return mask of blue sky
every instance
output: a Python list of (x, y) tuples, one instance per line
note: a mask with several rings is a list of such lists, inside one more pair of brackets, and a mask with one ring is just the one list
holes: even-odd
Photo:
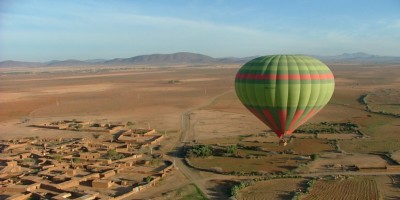
[(0, 0), (0, 60), (46, 61), (50, 60), (110, 58), (121, 57), (130, 57), (143, 54), (184, 52), (195, 52), (217, 57), (264, 55), (286, 53), (325, 55), (333, 55), (349, 52), (366, 52), (371, 54), (400, 56), (400, 0), (337, 0), (333, 1), (303, 0), (250, 0), (246, 1), (226, 0), (147, 0), (126, 1), (56, 0)]

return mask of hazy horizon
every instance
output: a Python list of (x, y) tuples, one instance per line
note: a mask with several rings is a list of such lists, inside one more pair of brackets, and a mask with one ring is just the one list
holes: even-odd
[(250, 1), (245, 2), (235, 1), (148, 1), (144, 2), (128, 1), (14, 1), (2, 0), (0, 4), (0, 61), (11, 60), (45, 62), (43, 61), (75, 59), (79, 60), (123, 58), (141, 55), (160, 53), (191, 52), (217, 57), (241, 57), (270, 54), (282, 54), (335, 55), (344, 53), (363, 52), (370, 54), (389, 56), (400, 56), (398, 49), (400, 45), (400, 2), (392, 0), (378, 1), (355, 1), (315, 2), (306, 0), (298, 1)]

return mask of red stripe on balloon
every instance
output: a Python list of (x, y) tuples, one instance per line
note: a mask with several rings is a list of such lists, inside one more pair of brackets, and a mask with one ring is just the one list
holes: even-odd
[(287, 110), (283, 109), (284, 110), (279, 110), (278, 113), (278, 115), (280, 123), (280, 130), (284, 132), (285, 130), (287, 115)]
[(264, 109), (262, 110), (264, 115), (268, 120), (271, 124), (272, 127), (271, 127), (278, 136), (279, 137), (281, 137), (282, 133), (283, 134), (282, 130), (278, 130), (280, 129), (278, 128), (276, 123), (272, 115), (268, 109)]
[(239, 73), (236, 75), (236, 79), (255, 80), (317, 80), (332, 79), (334, 78), (333, 74), (330, 73), (326, 74), (243, 74)]
[(318, 109), (311, 109), (304, 118), (300, 121), (299, 125), (301, 125), (302, 124), (310, 118), (320, 110)]
[(303, 114), (304, 112), (304, 110), (296, 110), (296, 112), (295, 112), (291, 122), (290, 123), (290, 124), (288, 129), (293, 131), (293, 130), (297, 128), (298, 127), (294, 127), (297, 122)]
[(270, 122), (266, 121), (264, 117), (261, 116), (261, 115), (256, 108), (251, 108), (247, 107), (247, 109), (251, 112), (259, 119), (265, 124), (275, 131), (271, 125)]

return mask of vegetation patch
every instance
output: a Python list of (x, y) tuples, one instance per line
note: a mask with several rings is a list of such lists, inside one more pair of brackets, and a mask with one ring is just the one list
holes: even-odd
[(179, 80), (168, 80), (168, 82), (166, 83), (171, 84), (176, 84), (182, 82)]
[(198, 169), (225, 174), (244, 175), (263, 175), (273, 173), (288, 173), (300, 166), (303, 166), (314, 158), (317, 159), (319, 153), (328, 152), (338, 152), (337, 144), (334, 140), (330, 140), (307, 138), (293, 138), (286, 147), (280, 146), (276, 143), (262, 143), (254, 141), (242, 141), (236, 144), (212, 145), (194, 145), (190, 147), (187, 147), (186, 154), (187, 162), (194, 167)]
[(276, 143), (269, 142), (265, 142), (261, 143), (256, 141), (243, 141), (238, 144), (239, 149), (243, 149), (257, 151), (261, 153), (280, 154), (287, 154), (306, 155), (310, 155), (316, 153), (335, 151), (336, 149), (334, 140), (330, 140), (313, 138), (291, 138), (288, 142), (288, 146), (281, 146)]
[(108, 150), (106, 154), (103, 157), (107, 159), (116, 160), (122, 159), (125, 158), (125, 155), (121, 153), (119, 153), (115, 150)]
[(359, 127), (358, 125), (351, 122), (345, 122), (341, 123), (335, 122), (322, 122), (318, 123), (308, 123), (301, 126), (293, 132), (295, 133), (314, 134), (325, 133), (346, 134), (358, 134), (363, 135), (361, 131), (360, 133)]

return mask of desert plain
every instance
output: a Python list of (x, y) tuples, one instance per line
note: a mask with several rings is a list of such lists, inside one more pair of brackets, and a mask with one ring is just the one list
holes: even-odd
[[(232, 196), (239, 199), (400, 199), (400, 69), (399, 64), (352, 63), (327, 63), (334, 75), (336, 84), (334, 95), (326, 107), (303, 126), (304, 130), (322, 128), (321, 123), (348, 123), (356, 125), (356, 132), (340, 132), (332, 133), (321, 131), (317, 133), (295, 133), (286, 147), (279, 146), (277, 137), (241, 104), (234, 91), (234, 78), (240, 64), (220, 65), (154, 67), (150, 66), (111, 68), (106, 67), (0, 68), (0, 140), (6, 140), (30, 137), (54, 137), (95, 139), (93, 134), (88, 132), (34, 128), (29, 125), (68, 119), (91, 121), (133, 122), (135, 128), (152, 128), (166, 136), (156, 151), (174, 161), (175, 170), (153, 187), (130, 196), (125, 199), (226, 199)], [(218, 153), (205, 157), (189, 157), (184, 154), (196, 145), (210, 146), (216, 151), (221, 151), (230, 146), (235, 145), (234, 156)], [(104, 132), (104, 138), (114, 137)], [(238, 190), (233, 192), (235, 185)]]

